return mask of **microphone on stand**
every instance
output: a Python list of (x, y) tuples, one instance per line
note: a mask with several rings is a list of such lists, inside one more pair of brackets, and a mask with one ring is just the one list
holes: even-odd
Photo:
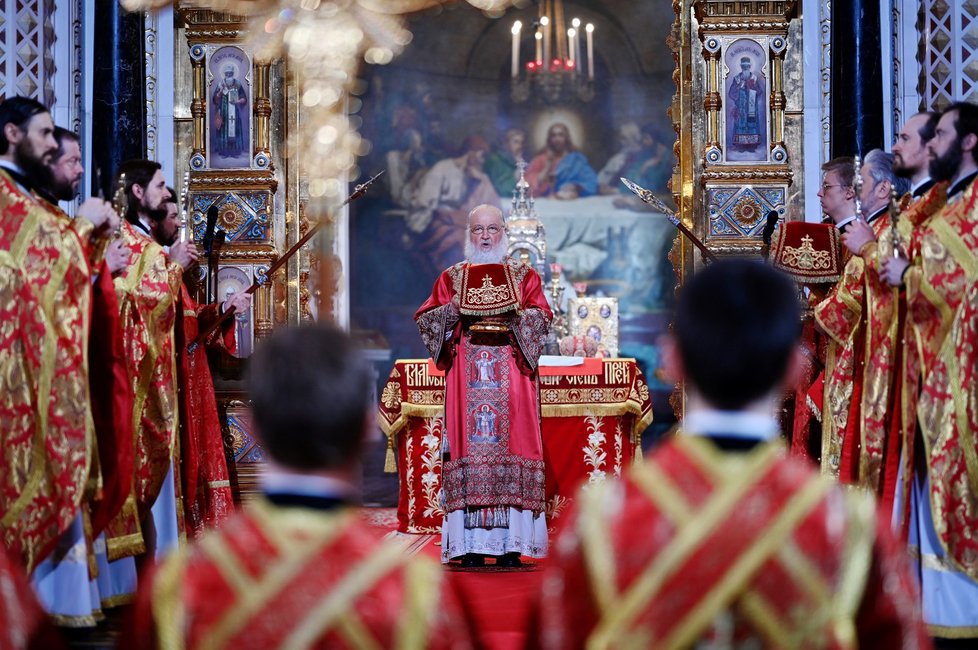
[[(208, 275), (210, 287), (208, 299), (208, 303), (214, 303), (219, 301), (218, 292), (218, 268), (221, 249), (225, 241), (226, 233), (223, 229), (219, 229), (212, 237), (211, 248), (207, 251), (208, 271)], [(216, 215), (216, 207), (214, 211)]]
[(216, 205), (211, 205), (208, 209), (205, 233), (202, 240), (202, 246), (205, 256), (210, 257), (214, 241), (215, 229), (218, 216), (218, 210)]

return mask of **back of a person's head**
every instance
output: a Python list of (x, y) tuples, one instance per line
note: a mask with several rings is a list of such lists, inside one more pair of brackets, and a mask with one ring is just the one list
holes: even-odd
[(358, 460), (371, 406), (371, 375), (366, 361), (349, 337), (333, 326), (310, 325), (280, 329), (258, 345), (250, 360), (248, 385), (254, 421), (263, 448), (275, 462), (289, 468), (305, 471), (340, 469)]
[(760, 262), (747, 260), (728, 260), (714, 263), (694, 275), (684, 286), (677, 303), (674, 328), (687, 381), (714, 407), (725, 410), (737, 410), (766, 395), (781, 383), (785, 376), (800, 333), (800, 308), (797, 288), (784, 274)]

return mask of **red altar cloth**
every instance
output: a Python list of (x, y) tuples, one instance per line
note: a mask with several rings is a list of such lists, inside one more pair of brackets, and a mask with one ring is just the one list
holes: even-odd
[[(633, 359), (605, 359), (577, 367), (541, 367), (539, 380), (548, 521), (556, 518), (570, 503), (574, 493), (581, 483), (602, 481), (608, 475), (618, 475), (641, 453), (640, 435), (652, 420), (652, 403), (645, 378)], [(444, 513), (439, 498), (441, 483), (441, 444), (444, 427), (444, 375), (425, 359), (397, 360), (381, 395), (378, 422), (396, 456), (399, 475), (398, 531), (408, 533), (435, 533), (440, 531)]]

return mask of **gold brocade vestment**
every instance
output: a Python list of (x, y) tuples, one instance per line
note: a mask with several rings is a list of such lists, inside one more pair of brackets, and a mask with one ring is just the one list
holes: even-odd
[(30, 571), (50, 550), (77, 513), (89, 475), (93, 436), (89, 399), (87, 348), (90, 323), (91, 279), (87, 248), (92, 229), (90, 222), (61, 219), (32, 196), (25, 194), (5, 171), (0, 171), (0, 459), (0, 526), (6, 546)]
[(907, 341), (917, 349), (920, 384), (917, 412), (930, 482), (930, 509), (934, 525), (941, 543), (951, 559), (974, 580), (978, 580), (978, 418), (976, 411), (978, 392), (976, 372), (978, 337), (976, 314), (978, 310), (978, 187), (973, 183), (948, 201), (946, 206), (914, 233), (911, 248), (917, 252), (905, 276), (908, 319), (912, 326), (913, 341)]
[[(129, 264), (115, 280), (130, 376), (133, 383), (134, 475), (133, 496), (110, 526), (107, 535), (107, 552), (110, 560), (143, 552), (144, 546), (139, 521), (145, 516), (156, 499), (175, 455), (178, 412), (173, 334), (183, 269), (167, 259), (161, 246), (125, 220), (121, 229), (121, 238), (130, 251)], [(179, 475), (175, 464), (175, 485), (179, 485)]]

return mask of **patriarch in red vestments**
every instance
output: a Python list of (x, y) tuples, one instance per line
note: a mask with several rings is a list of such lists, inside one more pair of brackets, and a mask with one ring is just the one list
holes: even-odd
[(469, 625), (437, 562), (409, 554), (400, 541), (382, 539), (354, 510), (362, 449), (371, 421), (371, 373), (365, 360), (346, 335), (334, 328), (312, 326), (283, 329), (261, 343), (250, 360), (249, 392), (256, 435), (271, 460), (262, 478), (261, 495), (215, 530), (207, 531), (199, 541), (168, 556), (150, 580), (143, 584), (121, 648), (283, 648), (471, 648)]
[(930, 648), (921, 622), (914, 587), (905, 560), (867, 493), (845, 490), (798, 458), (788, 456), (779, 435), (776, 416), (784, 387), (803, 365), (798, 349), (799, 307), (795, 286), (784, 276), (764, 264), (741, 260), (717, 262), (698, 273), (684, 288), (676, 308), (675, 337), (664, 348), (665, 365), (675, 379), (686, 381), (686, 414), (678, 432), (623, 479), (585, 489), (555, 544), (532, 619), (535, 642), (545, 648), (830, 647)]
[(446, 434), (449, 456), (442, 469), (447, 513), (443, 525), (442, 562), (462, 557), (463, 566), (480, 566), (486, 555), (498, 557), (497, 563), (518, 567), (521, 555), (540, 558), (547, 554), (547, 534), (544, 513), (545, 491), (536, 366), (552, 316), (538, 275), (530, 266), (506, 258), (506, 229), (500, 209), (484, 204), (471, 211), (468, 220), (467, 260), (442, 271), (428, 299), (414, 315), (425, 344), (438, 367), (446, 370)]

